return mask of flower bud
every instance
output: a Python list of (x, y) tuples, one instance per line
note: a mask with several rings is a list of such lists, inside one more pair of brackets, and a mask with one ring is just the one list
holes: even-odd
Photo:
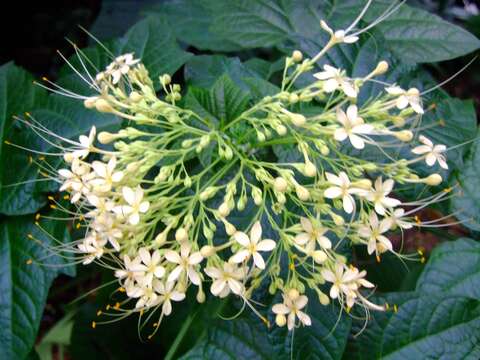
[(201, 201), (205, 201), (211, 198), (216, 194), (217, 190), (217, 188), (213, 187), (207, 187), (204, 191), (200, 193), (200, 199)]
[(361, 179), (359, 180), (354, 182), (353, 185), (362, 189), (367, 189), (367, 190), (371, 188), (372, 187), (372, 183), (371, 180), (367, 179)]
[(297, 94), (292, 93), (292, 94), (289, 95), (289, 99), (288, 99), (290, 103), (297, 103), (299, 100), (299, 98)]
[(290, 118), (292, 122), (295, 126), (303, 126), (306, 122), (306, 117), (301, 114), (290, 113)]
[(232, 224), (226, 221), (224, 222), (227, 235), (232, 236), (237, 231), (236, 227)]
[(160, 245), (164, 244), (167, 239), (167, 237), (168, 231), (163, 231), (156, 236), (154, 240), (155, 245)]
[(282, 327), (286, 325), (287, 320), (285, 316), (286, 315), (281, 314), (277, 314), (275, 318), (275, 323), (276, 321), (277, 326)]
[(255, 205), (259, 206), (263, 202), (262, 191), (257, 187), (253, 187), (252, 190), (252, 197), (255, 204)]
[(196, 296), (196, 299), (198, 303), (204, 303), (206, 299), (205, 293), (204, 292), (200, 286)]
[(442, 181), (442, 177), (438, 174), (435, 173), (428, 176), (427, 178), (423, 179), (423, 182), (428, 185), (432, 186), (436, 186), (440, 184)]
[(175, 237), (176, 241), (180, 243), (184, 242), (188, 240), (188, 233), (184, 227), (181, 227), (177, 229), (175, 233)]
[(96, 102), (98, 98), (96, 97), (90, 97), (84, 100), (84, 106), (88, 109), (93, 109), (95, 106), (95, 102)]
[(227, 217), (230, 213), (231, 209), (229, 207), (227, 203), (223, 202), (218, 208), (218, 210), (221, 216), (223, 217)]
[(294, 50), (292, 54), (292, 57), (293, 61), (297, 62), (297, 63), (302, 61), (303, 57), (303, 56), (302, 52), (298, 50)]
[(320, 147), (320, 151), (323, 156), (327, 156), (330, 152), (329, 148), (327, 147), (329, 146), (324, 145)]
[(65, 162), (70, 163), (73, 161), (74, 157), (72, 153), (65, 153), (63, 156), (63, 157), (65, 161)]
[(215, 246), (205, 245), (200, 250), (201, 255), (205, 258), (209, 257), (215, 254), (216, 252)]
[(136, 91), (132, 91), (129, 95), (129, 97), (132, 102), (136, 103), (142, 100), (142, 96), (137, 92)]
[(113, 108), (105, 99), (100, 98), (95, 101), (95, 107), (99, 112), (108, 113), (113, 112), (114, 109)]
[(281, 125), (276, 126), (275, 129), (275, 131), (279, 134), (277, 135), (283, 136), (287, 134), (288, 130), (285, 126), (280, 124)]
[(165, 75), (160, 76), (160, 83), (163, 85), (161, 86), (165, 86), (171, 83), (171, 76), (168, 74), (163, 74)]
[(325, 306), (329, 304), (330, 303), (330, 299), (326, 294), (322, 293), (320, 293), (319, 296), (319, 302), (323, 305)]
[(227, 160), (231, 160), (233, 157), (233, 153), (232, 149), (228, 146), (226, 146), (224, 150), (224, 158)]
[(300, 295), (298, 290), (294, 288), (290, 288), (292, 289), (289, 289), (287, 294), (289, 298), (293, 301), (295, 301)]
[(374, 73), (375, 76), (381, 75), (387, 72), (389, 67), (388, 63), (385, 61), (380, 61), (375, 69), (373, 73)]
[(335, 224), (335, 225), (340, 226), (344, 225), (344, 221), (343, 217), (340, 216), (332, 212), (331, 214), (330, 212), (330, 217), (331, 217)]
[(243, 211), (245, 209), (246, 205), (246, 203), (247, 199), (243, 196), (241, 196), (237, 202), (237, 208), (239, 211)]
[(315, 262), (319, 264), (320, 264), (326, 261), (327, 260), (327, 256), (325, 252), (321, 250), (317, 250), (315, 251), (314, 251), (312, 256)]
[(313, 177), (316, 176), (317, 172), (317, 168), (316, 167), (311, 161), (307, 161), (305, 164), (304, 170), (304, 174), (309, 177)]
[(274, 181), (274, 189), (279, 192), (283, 193), (284, 192), (288, 189), (288, 182), (282, 177), (276, 177)]
[(306, 201), (310, 199), (310, 195), (309, 191), (305, 187), (298, 185), (295, 188), (296, 194), (299, 199), (303, 201)]
[(403, 142), (408, 142), (412, 140), (413, 139), (413, 135), (412, 131), (408, 130), (403, 130), (395, 133), (394, 132), (394, 136), (398, 139)]
[(113, 134), (105, 131), (103, 131), (99, 133), (97, 138), (100, 143), (103, 144), (108, 144), (115, 140), (117, 138), (117, 134)]

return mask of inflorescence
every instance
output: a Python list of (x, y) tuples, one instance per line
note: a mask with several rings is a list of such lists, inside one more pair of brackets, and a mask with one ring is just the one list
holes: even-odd
[[(373, 304), (366, 294), (374, 285), (365, 279), (366, 271), (354, 267), (340, 251), (342, 245), (364, 245), (378, 260), (387, 251), (407, 259), (415, 256), (397, 254), (388, 236), (389, 232), (424, 225), (413, 217), (415, 212), (445, 197), (447, 191), (410, 203), (404, 203), (393, 195), (397, 184), (440, 185), (443, 179), (436, 171), (423, 178), (411, 166), (423, 161), (431, 168), (448, 168), (445, 157), (446, 147), (417, 134), (415, 127), (424, 111), (420, 91), (414, 88), (406, 90), (394, 84), (386, 84), (384, 93), (358, 107), (356, 99), (363, 85), (389, 70), (385, 60), (364, 77), (350, 78), (344, 70), (327, 65), (311, 76), (315, 63), (336, 44), (356, 42), (362, 31), (352, 32), (359, 19), (346, 30), (334, 31), (322, 21), (321, 27), (330, 34), (330, 41), (314, 58), (305, 60), (300, 50), (287, 57), (280, 91), (253, 104), (233, 121), (221, 125), (182, 106), (181, 87), (166, 74), (159, 78), (164, 94), (158, 98), (147, 70), (133, 54), (118, 56), (102, 73), (84, 78), (97, 93), (92, 96), (82, 96), (57, 86), (51, 90), (84, 100), (85, 107), (127, 120), (128, 126), (115, 133), (92, 130), (75, 141), (53, 134), (31, 116), (23, 121), (61, 150), (65, 166), (57, 172), (50, 167), (42, 170), (67, 193), (73, 209), (56, 202), (55, 206), (63, 211), (85, 231), (85, 238), (58, 247), (58, 251), (75, 253), (85, 266), (93, 262), (112, 270), (126, 299), (114, 307), (113, 317), (122, 318), (133, 313), (158, 315), (157, 327), (163, 317), (171, 314), (173, 303), (184, 300), (188, 289), (194, 286), (198, 303), (205, 302), (205, 287), (214, 296), (223, 298), (232, 294), (240, 298), (260, 316), (251, 302), (253, 292), (267, 281), (270, 294), (281, 293), (283, 299), (272, 307), (277, 326), (311, 325), (306, 306), (310, 300), (326, 305), (335, 299), (347, 312), (355, 305), (362, 307), (368, 317), (369, 310), (385, 310), (385, 305)], [(301, 153), (301, 159), (278, 162), (271, 154), (274, 147)], [(362, 152), (366, 147), (375, 148), (384, 156), (376, 162), (351, 155), (352, 151)], [(394, 159), (386, 152), (391, 147), (410, 147), (411, 158)], [(315, 102), (317, 113), (307, 116), (293, 110)], [(302, 75), (312, 79), (307, 86), (299, 86), (295, 81)], [(212, 154), (208, 163), (197, 160), (207, 151)], [(76, 48), (81, 64), (86, 56)]]

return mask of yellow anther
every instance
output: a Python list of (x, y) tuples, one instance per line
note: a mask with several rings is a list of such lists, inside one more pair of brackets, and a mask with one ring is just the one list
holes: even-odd
[(96, 314), (98, 316), (100, 316), (102, 313), (101, 309), (100, 311), (99, 309)]
[(46, 173), (41, 171), (39, 172), (42, 176), (46, 177), (48, 177), (50, 176)]
[(381, 259), (379, 255), (376, 255), (376, 261), (380, 263), (381, 261)]
[(415, 215), (414, 218), (417, 224), (421, 224), (421, 221), (418, 215)]
[(80, 221), (83, 221), (85, 219), (83, 215), (80, 215), (79, 218)]
[(348, 313), (350, 313), (351, 309), (351, 307), (347, 306), (346, 311)]
[(398, 307), (395, 303), (393, 306), (394, 313), (397, 313), (398, 311)]
[(291, 257), (292, 259), (296, 259), (298, 257), (297, 254), (293, 254)]
[(47, 198), (52, 201), (54, 201), (54, 197), (52, 196), (48, 196)]
[(94, 330), (96, 327), (96, 322), (94, 321), (93, 320), (91, 325)]
[(32, 259), (28, 259), (26, 262), (27, 265), (31, 265), (33, 263)]
[(25, 115), (29, 117), (32, 115), (28, 112), (25, 112)]
[(30, 239), (33, 239), (34, 238), (32, 234), (30, 233), (28, 235), (27, 233), (27, 237)]
[(120, 308), (120, 303), (118, 302), (116, 302), (114, 306), (115, 311), (116, 310), (119, 310)]
[(388, 303), (385, 303), (385, 309), (388, 310), (389, 310), (390, 306)]
[(48, 81), (48, 78), (44, 76), (42, 78), (43, 81)]
[(45, 157), (44, 156), (40, 156), (39, 159), (40, 161), (44, 161), (45, 159)]
[(121, 287), (117, 289), (119, 290), (117, 291), (121, 292), (125, 292), (126, 290), (122, 287)]
[(40, 223), (37, 221), (36, 220), (34, 224), (37, 226), (40, 226)]
[(52, 204), (50, 204), (50, 208), (52, 209), (56, 209), (58, 207), (56, 205)]
[(107, 303), (106, 307), (107, 312), (109, 310), (111, 306), (108, 304)]
[(5, 140), (4, 143), (8, 145), (12, 145), (11, 144), (9, 141)]
[(30, 164), (33, 163), (33, 157), (31, 156), (29, 156), (29, 162)]
[(443, 127), (447, 126), (446, 125), (446, 123), (444, 119), (440, 119), (439, 121), (439, 125)]
[(446, 193), (448, 193), (452, 191), (452, 189), (453, 188), (449, 187), (442, 190)]
[(140, 316), (143, 316), (144, 311), (142, 308), (140, 311)]
[(63, 198), (64, 200), (68, 200), (70, 198), (68, 194), (66, 195), (64, 195)]
[(425, 257), (421, 257), (420, 261), (422, 264), (426, 262), (426, 258)]
[(81, 225), (82, 224), (78, 223), (76, 225), (76, 229), (80, 229)]
[(289, 268), (290, 270), (294, 270), (295, 268), (295, 267), (294, 263), (290, 263)]
[(153, 327), (157, 327), (158, 325), (158, 323), (154, 323), (153, 326)]
[(38, 213), (35, 215), (35, 220), (39, 221), (38, 220), (40, 219), (41, 215), (42, 214)]
[(418, 252), (419, 255), (423, 256), (424, 254), (424, 249), (422, 248), (418, 248), (417, 252)]

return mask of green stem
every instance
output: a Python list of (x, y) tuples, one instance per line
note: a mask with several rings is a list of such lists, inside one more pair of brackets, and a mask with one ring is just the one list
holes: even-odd
[(192, 323), (197, 314), (197, 312), (196, 311), (193, 315), (189, 315), (185, 321), (184, 322), (173, 343), (169, 350), (164, 359), (167, 360), (171, 360), (177, 351), (187, 332), (187, 331)]

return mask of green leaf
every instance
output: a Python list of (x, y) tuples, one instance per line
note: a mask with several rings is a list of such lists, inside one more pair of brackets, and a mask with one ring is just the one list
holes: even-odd
[(185, 99), (185, 103), (186, 107), (193, 110), (208, 121), (212, 122), (221, 127), (227, 124), (238, 117), (244, 111), (245, 111), (250, 100), (250, 96), (242, 90), (225, 74), (219, 78), (209, 90), (197, 88), (190, 88)]
[[(4, 359), (23, 359), (30, 351), (34, 343), (51, 281), (62, 271), (73, 275), (73, 268), (61, 268), (63, 260), (41, 246), (54, 246), (52, 239), (33, 223), (33, 219), (26, 217), (14, 217), (3, 220), (0, 224), (0, 324), (1, 330), (0, 345)], [(43, 226), (45, 230), (64, 243), (70, 240), (64, 222), (46, 222)], [(27, 234), (32, 234), (33, 240), (29, 238)], [(32, 260), (33, 264), (27, 264)], [(37, 266), (36, 261), (41, 262)]]
[(238, 45), (232, 43), (229, 39), (218, 32), (212, 31), (211, 27), (214, 16), (209, 8), (209, 0), (174, 0), (153, 7), (145, 11), (148, 14), (159, 16), (166, 15), (177, 38), (202, 50), (225, 51), (234, 51), (238, 49)]
[[(460, 27), (443, 20), (439, 17), (426, 11), (403, 4), (399, 9), (384, 21), (379, 24), (377, 28), (383, 35), (390, 50), (405, 62), (426, 63), (437, 62), (452, 59), (472, 52), (480, 47), (480, 40)], [(387, 9), (391, 2), (383, 0), (376, 2), (365, 16), (366, 21), (373, 21)]]
[(119, 48), (121, 53), (134, 52), (136, 57), (142, 60), (144, 64), (149, 71), (150, 77), (155, 81), (155, 85), (159, 84), (155, 80), (164, 73), (173, 74), (193, 55), (182, 50), (178, 45), (172, 32), (172, 28), (167, 21), (165, 17), (150, 17), (141, 21), (131, 28), (119, 42)]
[(432, 253), (428, 262), (417, 283), (417, 290), (428, 294), (433, 293), (441, 293), (469, 297), (480, 300), (480, 243), (468, 238), (462, 238), (452, 242), (448, 242), (436, 247)]
[(8, 63), (0, 67), (0, 170), (0, 204), (2, 201), (2, 194), (4, 190), (2, 185), (6, 185), (4, 177), (7, 172), (7, 168), (3, 167), (4, 162), (9, 156), (3, 153), (7, 153), (11, 147), (3, 142), (10, 140), (8, 135), (14, 121), (12, 117), (16, 115), (21, 115), (26, 111), (30, 111), (35, 103), (43, 102), (46, 97), (46, 92), (39, 88), (32, 86), (33, 77), (24, 70), (16, 66), (12, 63)]
[[(480, 302), (462, 297), (429, 294), (427, 297), (413, 293), (394, 293), (383, 299), (398, 306), (398, 312), (375, 313), (366, 330), (351, 342), (348, 354), (353, 359), (432, 359), (477, 359), (480, 355)], [(362, 324), (355, 323), (354, 333), (360, 331)], [(375, 301), (380, 302), (380, 298), (374, 298)]]
[(464, 221), (464, 225), (476, 231), (480, 230), (480, 195), (478, 189), (478, 180), (480, 177), (480, 146), (477, 140), (471, 147), (470, 152), (465, 161), (465, 164), (452, 180), (451, 185), (459, 185), (459, 188), (454, 190), (454, 195), (451, 201), (451, 211), (455, 213), (457, 218)]

